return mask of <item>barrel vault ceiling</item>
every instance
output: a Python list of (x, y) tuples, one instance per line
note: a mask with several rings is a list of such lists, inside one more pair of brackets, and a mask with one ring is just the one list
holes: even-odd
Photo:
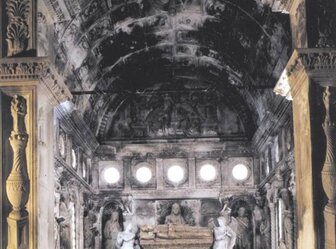
[[(56, 3), (62, 10), (62, 15), (54, 16), (53, 58), (59, 70), (66, 78), (66, 82), (73, 94), (75, 107), (96, 136), (101, 140), (109, 136), (113, 136), (113, 126), (122, 115), (126, 116), (135, 111), (138, 103), (145, 102), (146, 116), (143, 120), (147, 121), (150, 115), (165, 111), (164, 98), (176, 109), (184, 100), (190, 107), (184, 108), (184, 112), (191, 113), (194, 118), (191, 122), (197, 119), (196, 102), (201, 103), (203, 110), (210, 99), (214, 98), (238, 115), (238, 122), (242, 127), (241, 131), (248, 137), (252, 137), (253, 133), (264, 117), (267, 110), (271, 110), (273, 95), (272, 90), (284, 67), (291, 49), (290, 40), (289, 15), (272, 12), (270, 8), (255, 0), (90, 0), (68, 0), (54, 2), (45, 0), (55, 8)], [(161, 109), (154, 110), (155, 103), (151, 99), (154, 95), (157, 103), (161, 103)], [(176, 97), (173, 92), (181, 94)]]

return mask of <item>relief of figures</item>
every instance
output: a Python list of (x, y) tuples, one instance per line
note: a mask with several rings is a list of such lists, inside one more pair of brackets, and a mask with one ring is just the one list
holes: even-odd
[(140, 138), (163, 137), (177, 137), (181, 136), (194, 137), (206, 136), (206, 137), (226, 135), (244, 135), (244, 129), (241, 120), (236, 112), (224, 104), (226, 102), (219, 100), (220, 97), (213, 93), (209, 93), (204, 95), (197, 95), (197, 93), (158, 93), (151, 96), (145, 95), (140, 95), (136, 96), (131, 100), (119, 108), (124, 109), (112, 118), (110, 129), (106, 135), (116, 138)]

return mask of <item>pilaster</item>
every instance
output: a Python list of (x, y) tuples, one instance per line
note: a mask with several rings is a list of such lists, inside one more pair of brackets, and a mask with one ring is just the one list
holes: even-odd
[[(335, 171), (334, 158), (333, 123), (330, 119), (330, 95), (329, 86), (335, 86), (336, 72), (336, 50), (329, 48), (323, 49), (299, 49), (295, 50), (284, 71), (277, 85), (285, 86), (286, 91), (282, 91), (282, 95), (288, 98), (292, 98), (294, 126), (295, 154), (296, 187), (297, 213), (298, 218), (297, 231), (297, 248), (323, 248), (335, 248), (335, 221), (333, 224), (333, 212), (328, 212), (333, 204), (335, 197)], [(320, 221), (323, 216), (321, 207), (323, 201), (324, 191), (327, 195), (329, 202), (324, 212), (324, 224)], [(326, 87), (323, 100), (319, 90)], [(326, 111), (324, 124), (322, 130), (322, 122), (323, 111)], [(326, 158), (322, 170), (323, 158)], [(325, 133), (326, 139), (321, 138)], [(321, 109), (324, 103), (325, 109)]]
[[(16, 131), (19, 135), (14, 134), (10, 139), (13, 146), (14, 155), (13, 160), (13, 169), (15, 168), (14, 163), (22, 165), (26, 164), (26, 168), (27, 175), (19, 178), (28, 186), (21, 188), (26, 190), (25, 195), (21, 195), (22, 200), (27, 199), (26, 214), (24, 210), (24, 204), (20, 204), (19, 210), (20, 215), (9, 215), (7, 224), (9, 231), (6, 239), (8, 245), (8, 249), (25, 248), (33, 249), (40, 248), (54, 248), (54, 228), (53, 224), (47, 222), (54, 219), (53, 209), (54, 201), (54, 180), (53, 173), (54, 163), (53, 159), (54, 143), (53, 136), (49, 135), (54, 133), (53, 118), (53, 108), (62, 102), (71, 99), (71, 95), (66, 86), (49, 61), (45, 58), (35, 58), (10, 58), (0, 59), (0, 89), (14, 101), (24, 99), (26, 104), (26, 117), (19, 119), (24, 121), (27, 136), (26, 149), (23, 149), (19, 142), (26, 141), (22, 139), (15, 143), (15, 138), (21, 137), (25, 130), (13, 127), (13, 132)], [(10, 195), (14, 188), (7, 188), (7, 195)], [(9, 185), (13, 182), (10, 176), (7, 180)], [(26, 163), (23, 158), (24, 150), (26, 154)], [(14, 210), (19, 209), (15, 206), (12, 202)], [(39, 203), (47, 203), (48, 207)], [(19, 107), (24, 108), (22, 103)], [(26, 232), (22, 236), (22, 231)], [(11, 157), (10, 153), (6, 156)], [(15, 196), (21, 196), (16, 193)], [(40, 229), (42, 226), (45, 230)]]

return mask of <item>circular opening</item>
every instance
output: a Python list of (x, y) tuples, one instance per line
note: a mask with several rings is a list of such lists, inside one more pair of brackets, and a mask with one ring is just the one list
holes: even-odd
[(174, 165), (169, 168), (167, 173), (168, 179), (172, 182), (176, 183), (182, 181), (184, 177), (184, 171), (182, 167), (177, 165)]
[(215, 179), (216, 175), (216, 170), (214, 166), (210, 164), (206, 164), (202, 166), (200, 170), (200, 174), (201, 178), (205, 181), (211, 181)]
[(145, 167), (139, 167), (141, 168), (137, 169), (136, 174), (136, 178), (139, 182), (144, 183), (146, 183), (150, 181), (152, 177), (152, 173), (150, 169), (149, 168), (144, 166)]
[(108, 168), (104, 171), (104, 178), (107, 183), (114, 184), (118, 182), (120, 178), (120, 174), (118, 170), (116, 168), (112, 167)]
[(234, 166), (232, 172), (233, 177), (237, 180), (245, 180), (248, 176), (249, 171), (247, 166), (243, 164), (238, 164)]
[(77, 166), (76, 158), (76, 154), (74, 149), (72, 149), (71, 154), (71, 159), (72, 159), (71, 163), (73, 168), (76, 168)]

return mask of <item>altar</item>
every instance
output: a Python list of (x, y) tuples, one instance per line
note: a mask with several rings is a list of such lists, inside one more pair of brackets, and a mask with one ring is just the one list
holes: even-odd
[(209, 228), (197, 227), (187, 225), (165, 224), (163, 225), (151, 226), (147, 226), (141, 227), (140, 234), (140, 245), (145, 249), (205, 249), (209, 249), (213, 243), (213, 236), (212, 232)]

